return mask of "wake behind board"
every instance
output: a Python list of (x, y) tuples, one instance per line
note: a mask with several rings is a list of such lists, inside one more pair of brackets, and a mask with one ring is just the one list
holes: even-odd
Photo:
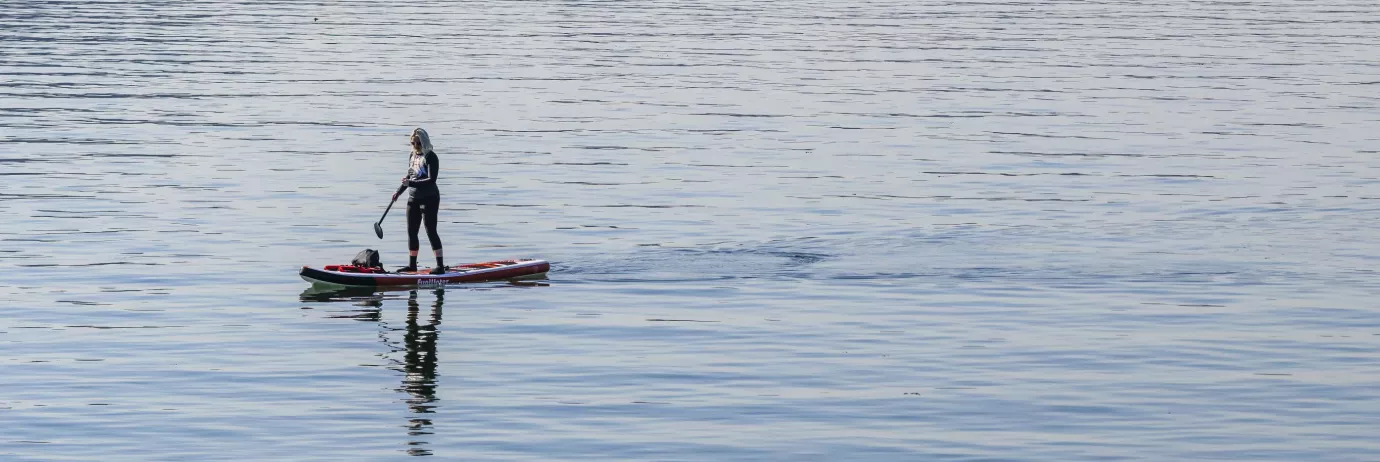
[(320, 269), (304, 266), (299, 274), (303, 279), (316, 285), (325, 285), (363, 287), (387, 287), (441, 285), (451, 283), (480, 282), (540, 278), (549, 270), (550, 264), (544, 260), (502, 260), (489, 262), (468, 264), (450, 267), (448, 273), (429, 275), (430, 269), (421, 269), (415, 272), (400, 273), (346, 265), (328, 265)]

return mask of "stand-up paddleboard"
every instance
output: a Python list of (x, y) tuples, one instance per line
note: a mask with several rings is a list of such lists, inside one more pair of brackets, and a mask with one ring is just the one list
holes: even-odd
[(388, 272), (381, 269), (344, 265), (328, 265), (320, 269), (304, 266), (299, 273), (303, 279), (316, 285), (367, 287), (424, 286), (452, 283), (496, 281), (542, 278), (549, 270), (550, 264), (544, 260), (502, 260), (482, 263), (474, 263), (450, 267), (446, 273), (431, 275), (429, 269), (421, 269), (415, 272)]

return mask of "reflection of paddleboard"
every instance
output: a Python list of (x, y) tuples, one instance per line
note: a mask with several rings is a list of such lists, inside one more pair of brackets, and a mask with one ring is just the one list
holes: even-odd
[(549, 262), (542, 260), (504, 260), (469, 264), (450, 267), (446, 273), (432, 275), (429, 269), (422, 269), (415, 272), (397, 273), (374, 269), (343, 265), (328, 265), (321, 269), (303, 266), (300, 273), (303, 279), (314, 284), (327, 285), (369, 287), (394, 286), (417, 286), (440, 285), (448, 283), (477, 282), (542, 278), (549, 269)]

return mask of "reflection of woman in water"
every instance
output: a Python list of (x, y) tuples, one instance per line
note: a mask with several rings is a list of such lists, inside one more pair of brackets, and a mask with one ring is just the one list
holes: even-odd
[[(411, 397), (405, 400), (410, 410), (416, 414), (431, 414), (435, 407), (432, 403), (436, 400), (437, 335), (442, 313), (444, 289), (435, 289), (435, 298), (429, 321), (426, 325), (420, 325), (418, 321), (419, 313), (418, 293), (415, 289), (409, 293), (404, 342), (405, 352), (401, 369), (404, 374), (402, 386), (399, 390), (408, 393)], [(409, 436), (420, 436), (433, 434), (430, 430), (433, 425), (431, 419), (419, 415), (409, 420)], [(431, 451), (418, 447), (427, 444), (425, 441), (409, 441), (408, 446), (414, 446), (406, 451), (411, 455), (431, 455)]]
[[(444, 289), (433, 290), (435, 297), (430, 315), (425, 324), (419, 323), (420, 307), (417, 290), (411, 290), (407, 299), (407, 313), (404, 327), (400, 329), (390, 328), (383, 319), (382, 309), (386, 296), (371, 289), (319, 292), (309, 289), (301, 295), (301, 300), (309, 302), (350, 302), (365, 309), (352, 311), (348, 314), (327, 316), (334, 318), (345, 318), (368, 322), (376, 322), (385, 328), (384, 340), (393, 350), (384, 357), (390, 357), (401, 350), (403, 356), (391, 369), (403, 373), (402, 385), (396, 390), (409, 394), (404, 400), (414, 417), (408, 419), (408, 454), (419, 456), (433, 455), (431, 451), (423, 448), (428, 442), (423, 440), (425, 435), (432, 435), (433, 421), (425, 415), (434, 413), (436, 398), (437, 341), (444, 297)], [(389, 338), (389, 331), (403, 331), (403, 341), (400, 349)]]

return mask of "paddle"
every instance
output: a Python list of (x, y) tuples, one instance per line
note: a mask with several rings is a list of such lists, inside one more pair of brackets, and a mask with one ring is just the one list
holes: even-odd
[(395, 202), (398, 196), (395, 195), (385, 210), (379, 221), (374, 224), (374, 228), (376, 235), (379, 239), (383, 239), (383, 231), (381, 225), (384, 219)]

